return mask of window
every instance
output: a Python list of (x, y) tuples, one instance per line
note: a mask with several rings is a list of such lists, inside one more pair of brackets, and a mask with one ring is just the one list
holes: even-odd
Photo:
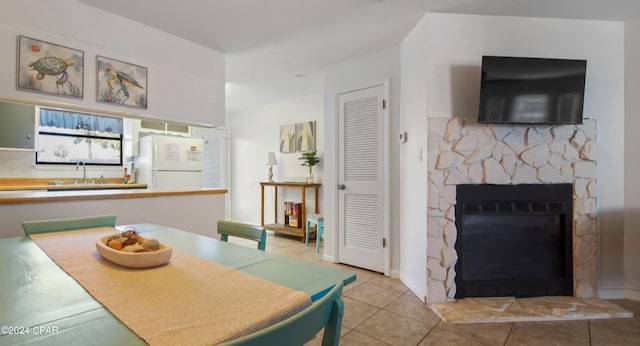
[(122, 145), (123, 137), (123, 118), (56, 110), (44, 108), (39, 108), (38, 140), (36, 158), (36, 164), (75, 164), (81, 161), (87, 164), (100, 165), (123, 165)]
[(150, 130), (154, 130), (158, 131), (162, 133), (167, 133), (169, 132), (173, 134), (179, 134), (177, 133), (188, 135), (190, 131), (190, 127), (188, 125), (184, 125), (165, 122), (160, 121), (146, 120), (142, 120), (139, 126), (143, 129)]

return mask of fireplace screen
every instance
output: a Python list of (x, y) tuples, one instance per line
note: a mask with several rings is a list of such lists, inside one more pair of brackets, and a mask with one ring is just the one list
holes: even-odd
[(456, 298), (498, 296), (530, 297), (537, 296), (572, 295), (573, 290), (572, 259), (572, 184), (547, 184), (543, 185), (457, 185), (456, 224), (458, 235), (455, 248), (458, 254), (458, 261), (456, 265)]

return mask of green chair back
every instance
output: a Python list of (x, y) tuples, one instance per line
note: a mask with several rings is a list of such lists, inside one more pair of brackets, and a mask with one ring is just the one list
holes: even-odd
[(105, 215), (101, 216), (96, 216), (72, 218), (57, 219), (33, 221), (25, 221), (21, 223), (26, 235), (39, 233), (56, 232), (54, 231), (70, 230), (99, 227), (115, 227), (116, 221), (116, 215)]
[(228, 236), (233, 236), (253, 240), (258, 242), (257, 249), (264, 251), (266, 247), (266, 232), (263, 227), (255, 225), (230, 221), (218, 221), (217, 226), (217, 231), (221, 236), (221, 240), (228, 241)]
[(339, 345), (340, 332), (344, 313), (344, 304), (341, 297), (343, 282), (338, 282), (325, 296), (313, 303), (310, 307), (287, 319), (260, 331), (222, 344), (226, 346), (261, 346), (268, 345), (291, 346), (299, 346), (314, 338), (317, 333), (324, 328), (322, 346)]

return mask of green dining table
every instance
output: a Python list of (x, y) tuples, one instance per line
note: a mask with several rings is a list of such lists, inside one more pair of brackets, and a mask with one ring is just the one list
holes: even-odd
[[(71, 277), (54, 263), (29, 237), (0, 238), (0, 345), (144, 345), (145, 343), (89, 294)], [(147, 223), (116, 227), (120, 229), (135, 227), (141, 234), (170, 245), (175, 249), (248, 273), (292, 289), (308, 293), (313, 301), (319, 299), (340, 280), (346, 285), (356, 280), (354, 273), (280, 255), (274, 254), (165, 226)]]

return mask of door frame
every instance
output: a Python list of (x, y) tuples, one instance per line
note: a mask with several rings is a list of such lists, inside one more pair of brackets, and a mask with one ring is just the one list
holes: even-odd
[[(382, 111), (383, 116), (384, 132), (383, 146), (384, 150), (383, 166), (384, 178), (384, 226), (384, 236), (387, 245), (383, 248), (384, 252), (384, 276), (390, 276), (391, 258), (390, 251), (391, 247), (390, 226), (391, 222), (390, 189), (391, 180), (390, 175), (390, 108), (390, 78), (374, 80), (369, 82), (361, 83), (335, 90), (332, 95), (333, 109), (333, 133), (339, 133), (339, 95), (346, 93), (378, 86), (383, 86), (383, 96), (386, 104)], [(331, 222), (331, 227), (335, 232), (331, 242), (333, 257), (333, 261), (340, 263), (339, 242), (340, 237), (338, 236), (339, 228), (339, 196), (337, 190), (340, 162), (338, 162), (339, 152), (339, 139), (335, 137), (333, 145), (333, 157), (336, 158), (332, 173), (334, 180), (337, 184), (325, 188), (333, 189), (337, 193), (325, 194), (325, 196), (331, 195), (332, 213), (334, 215), (333, 220), (324, 220)], [(325, 242), (325, 246), (330, 245)]]

